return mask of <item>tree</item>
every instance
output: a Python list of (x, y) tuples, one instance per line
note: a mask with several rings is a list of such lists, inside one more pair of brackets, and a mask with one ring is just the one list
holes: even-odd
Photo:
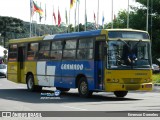
[(4, 44), (3, 42), (4, 46), (5, 47), (6, 47), (5, 43), (6, 43), (8, 39), (7, 35), (8, 37), (8, 34), (12, 34), (16, 35), (16, 33), (20, 33), (23, 32), (23, 28), (22, 30), (23, 26), (23, 21), (19, 19), (10, 17), (0, 17), (0, 32), (2, 37), (3, 35), (4, 39)]
[[(148, 8), (150, 12), (149, 15), (149, 31), (152, 41), (152, 50), (153, 62), (158, 64), (160, 64), (160, 63), (158, 63), (157, 58), (160, 58), (160, 54), (159, 53), (160, 49), (159, 44), (160, 46), (160, 26), (159, 28), (160, 22), (160, 10), (159, 5), (160, 7), (160, 1), (158, 0), (149, 0), (149, 8)], [(137, 0), (137, 2), (141, 3), (145, 8), (147, 5), (147, 0)]]

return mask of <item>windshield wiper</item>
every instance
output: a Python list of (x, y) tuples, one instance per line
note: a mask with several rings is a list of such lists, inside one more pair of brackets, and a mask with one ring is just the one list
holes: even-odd
[(122, 42), (126, 45), (127, 45), (128, 48), (131, 48), (126, 41), (119, 39), (116, 41), (121, 41)]

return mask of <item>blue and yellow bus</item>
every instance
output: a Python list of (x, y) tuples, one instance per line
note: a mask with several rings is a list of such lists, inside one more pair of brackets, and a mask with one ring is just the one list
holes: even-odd
[(128, 91), (138, 90), (139, 91), (148, 91), (152, 90), (152, 82), (151, 75), (152, 77), (151, 62), (151, 42), (149, 36), (149, 34), (145, 31), (129, 29), (104, 29), (102, 30), (98, 30), (79, 32), (48, 35), (37, 37), (28, 38), (20, 39), (14, 39), (9, 41), (8, 72), (8, 80), (18, 83), (26, 83), (29, 91), (41, 90), (43, 86), (44, 87), (56, 87), (56, 89), (63, 91), (68, 91), (72, 88), (74, 89), (78, 88), (79, 95), (83, 97), (87, 97), (91, 96), (93, 92), (103, 91), (110, 92), (114, 92), (116, 97), (123, 97), (127, 95)]

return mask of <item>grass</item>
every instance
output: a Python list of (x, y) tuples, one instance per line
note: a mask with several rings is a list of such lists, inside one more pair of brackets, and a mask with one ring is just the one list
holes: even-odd
[(160, 73), (156, 73), (158, 74), (153, 74), (152, 77), (153, 83), (159, 83), (160, 85)]

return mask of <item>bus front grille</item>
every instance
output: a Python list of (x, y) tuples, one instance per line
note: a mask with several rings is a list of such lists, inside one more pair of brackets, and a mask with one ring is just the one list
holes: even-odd
[(140, 78), (124, 78), (122, 79), (124, 84), (137, 84), (142, 83), (142, 79)]

